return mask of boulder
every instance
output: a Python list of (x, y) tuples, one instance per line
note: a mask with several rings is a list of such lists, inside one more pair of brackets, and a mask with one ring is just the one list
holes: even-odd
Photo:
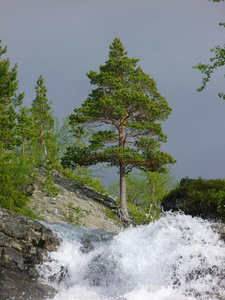
[[(182, 210), (181, 207), (185, 200), (187, 193), (185, 189), (184, 190), (180, 190), (176, 189), (175, 190), (170, 192), (168, 196), (163, 200), (161, 205), (163, 211), (170, 211), (174, 212), (177, 211)], [(180, 187), (184, 187), (186, 185), (196, 180), (195, 179), (183, 178), (182, 178), (180, 182)], [(175, 191), (177, 192), (174, 192)]]
[(184, 201), (186, 199), (182, 198), (173, 198), (171, 199), (170, 199), (162, 203), (162, 210), (165, 211), (177, 211), (181, 209), (181, 205)]
[(27, 196), (32, 196), (34, 191), (35, 191), (35, 185), (31, 183), (32, 184), (27, 184), (26, 188), (25, 186), (25, 191)]
[(56, 291), (50, 287), (42, 284), (39, 281), (39, 275), (35, 268), (36, 265), (41, 263), (46, 260), (48, 251), (55, 251), (61, 242), (54, 235), (50, 229), (45, 228), (42, 224), (37, 221), (32, 220), (27, 217), (20, 215), (8, 210), (0, 209), (0, 292), (0, 300), (16, 299), (29, 300), (27, 299), (38, 300), (43, 299), (46, 297), (50, 298), (55, 295)]

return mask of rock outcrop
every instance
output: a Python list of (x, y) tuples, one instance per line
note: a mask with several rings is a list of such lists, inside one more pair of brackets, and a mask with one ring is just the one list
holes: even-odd
[(193, 179), (185, 178), (180, 181), (180, 186), (170, 191), (163, 199), (161, 204), (164, 211), (173, 211), (182, 210), (185, 214), (190, 215), (194, 217), (200, 217), (206, 219), (225, 222), (225, 181), (222, 179), (201, 179), (203, 178)]
[(85, 228), (98, 229), (102, 229), (109, 231), (120, 232), (124, 227), (122, 223), (117, 216), (116, 212), (118, 211), (119, 207), (115, 199), (99, 193), (90, 188), (78, 183), (73, 180), (65, 178), (57, 174), (55, 176), (54, 182), (59, 191), (58, 195), (54, 197), (47, 197), (36, 185), (36, 188), (31, 199), (30, 208), (42, 218), (48, 222), (67, 223), (78, 226), (84, 226)]
[(16, 299), (29, 300), (27, 299), (38, 300), (43, 299), (46, 297), (53, 297), (55, 291), (50, 287), (39, 283), (38, 278), (38, 274), (35, 269), (35, 265), (39, 264), (47, 259), (47, 252), (50, 251), (56, 250), (60, 242), (53, 234), (51, 230), (46, 228), (38, 222), (8, 210), (0, 209), (0, 292), (0, 300), (11, 300)]
[[(166, 197), (166, 201), (164, 198), (164, 200), (161, 205), (162, 205), (162, 210), (165, 211), (170, 211), (174, 212), (179, 210), (181, 209), (181, 205), (184, 203), (186, 195), (186, 192), (184, 191), (180, 191), (182, 192), (174, 193), (173, 195), (172, 191), (170, 197)], [(185, 186), (183, 185), (190, 182), (194, 179), (190, 179), (182, 178), (180, 182), (180, 187)]]

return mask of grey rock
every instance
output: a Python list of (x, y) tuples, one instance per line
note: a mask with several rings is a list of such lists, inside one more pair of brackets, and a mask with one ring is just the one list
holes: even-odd
[[(171, 197), (165, 201), (163, 201), (161, 206), (163, 211), (177, 211), (181, 209), (181, 205), (183, 204), (185, 200), (185, 195), (187, 194), (181, 193), (178, 197), (176, 196)], [(184, 186), (186, 184), (190, 183), (196, 179), (182, 178), (180, 182), (180, 187)]]
[(26, 195), (28, 196), (32, 196), (35, 189), (35, 188), (34, 184), (28, 184), (25, 188)]
[(162, 204), (162, 210), (165, 211), (176, 211), (180, 210), (182, 202), (183, 204), (185, 200), (184, 198), (174, 198), (167, 201)]
[(84, 235), (85, 236), (81, 239), (82, 247), (79, 249), (84, 253), (88, 253), (94, 250), (96, 246), (96, 245), (104, 243), (110, 242), (116, 234), (115, 232), (108, 232), (102, 229), (97, 229), (95, 230), (89, 231), (88, 233)]
[(38, 274), (35, 269), (36, 265), (41, 263), (46, 260), (48, 251), (56, 250), (60, 243), (60, 241), (53, 234), (51, 230), (46, 228), (38, 222), (8, 210), (0, 209), (0, 292), (0, 300), (18, 299), (27, 300), (29, 299), (36, 300), (44, 299), (45, 297), (52, 298), (56, 292), (56, 291), (50, 287), (42, 284), (39, 281)]
[[(47, 197), (38, 187), (38, 183), (30, 202), (29, 207), (44, 220), (51, 223), (66, 223), (91, 229), (98, 229), (102, 228), (108, 231), (112, 231), (119, 232), (124, 229), (124, 225), (120, 220), (117, 213), (119, 208), (116, 199), (101, 194), (88, 187), (78, 183), (71, 179), (65, 178), (56, 173), (54, 182), (59, 191), (58, 195), (54, 197)], [(107, 216), (107, 212), (111, 212), (109, 210), (115, 211), (115, 218), (113, 219)]]
[(76, 194), (80, 194), (82, 195), (84, 200), (91, 199), (105, 205), (105, 206), (110, 208), (113, 209), (118, 209), (119, 207), (117, 203), (113, 198), (103, 195), (88, 187), (66, 178), (60, 177), (58, 174), (55, 178), (54, 182), (60, 186), (65, 188), (68, 191), (72, 192)]

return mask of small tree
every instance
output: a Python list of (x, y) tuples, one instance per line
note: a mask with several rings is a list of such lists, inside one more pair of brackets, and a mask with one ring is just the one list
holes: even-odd
[(76, 146), (81, 148), (85, 146), (89, 136), (90, 136), (92, 131), (90, 130), (83, 130), (86, 129), (79, 125), (75, 126), (71, 126), (70, 121), (68, 116), (63, 122), (62, 126), (60, 127), (56, 127), (56, 137), (57, 145), (59, 149), (59, 154), (61, 158), (62, 156), (62, 160), (63, 162), (66, 158), (64, 155), (68, 150), (71, 146), (72, 147), (72, 149), (75, 142)]
[[(222, 47), (218, 45), (210, 50), (210, 52), (214, 54), (214, 56), (210, 58), (210, 63), (208, 64), (204, 64), (200, 63), (196, 66), (192, 67), (199, 70), (200, 70), (204, 76), (202, 79), (202, 83), (201, 87), (196, 90), (199, 92), (205, 89), (206, 85), (210, 80), (212, 75), (217, 68), (224, 67), (225, 65), (225, 46)], [(220, 92), (219, 94), (218, 92), (218, 96), (224, 100), (225, 100), (225, 94)], [(223, 0), (213, 0), (213, 2), (221, 2), (225, 0)], [(219, 25), (225, 27), (225, 23), (219, 23)]]
[(148, 201), (146, 201), (146, 204), (148, 204), (148, 213), (150, 214), (154, 208), (155, 207), (159, 207), (164, 196), (168, 194), (171, 189), (175, 188), (178, 184), (173, 176), (170, 175), (170, 173), (169, 169), (166, 169), (165, 172), (161, 173), (155, 172), (148, 172), (146, 173), (147, 185), (147, 197)]
[(34, 132), (33, 141), (35, 149), (39, 154), (39, 156), (42, 161), (42, 157), (47, 157), (49, 153), (48, 152), (48, 148), (51, 148), (52, 144), (52, 140), (54, 140), (53, 136), (54, 124), (54, 119), (52, 115), (50, 102), (48, 100), (46, 96), (47, 92), (46, 86), (44, 84), (44, 80), (42, 76), (40, 76), (35, 87), (36, 94), (36, 98), (33, 100), (31, 110), (31, 116), (33, 120)]
[(22, 101), (24, 94), (17, 94), (18, 87), (17, 72), (17, 64), (10, 70), (10, 63), (9, 59), (3, 59), (2, 57), (7, 51), (7, 47), (2, 48), (0, 39), (0, 140), (3, 144), (3, 148), (5, 151), (13, 149), (17, 143), (16, 132), (16, 116), (17, 118), (16, 109), (17, 107), (22, 104)]
[(25, 107), (21, 107), (19, 113), (17, 117), (17, 132), (19, 143), (21, 147), (21, 152), (23, 157), (27, 156), (26, 155), (26, 147), (33, 138), (34, 137), (34, 133), (33, 122), (31, 117), (29, 114), (29, 109), (28, 109)]
[[(206, 85), (210, 80), (213, 73), (216, 69), (220, 67), (225, 66), (225, 47), (217, 46), (209, 51), (212, 51), (210, 52), (215, 54), (215, 56), (211, 58), (210, 59), (211, 64), (204, 64), (200, 63), (196, 66), (193, 68), (200, 70), (205, 77), (202, 78), (202, 83), (201, 87), (196, 90), (200, 92), (204, 89), (205, 89)], [(225, 94), (220, 92), (219, 94), (218, 92), (218, 96), (224, 100), (225, 100)]]
[(159, 93), (155, 81), (143, 72), (141, 68), (137, 66), (138, 59), (128, 57), (120, 40), (116, 37), (110, 47), (109, 58), (105, 64), (100, 66), (100, 73), (90, 71), (87, 75), (93, 85), (97, 86), (82, 105), (82, 107), (74, 110), (74, 113), (70, 117), (71, 124), (82, 124), (85, 126), (95, 126), (95, 130), (90, 139), (88, 147), (82, 149), (75, 147), (70, 152), (70, 157), (73, 162), (85, 165), (92, 165), (101, 162), (105, 162), (111, 165), (119, 167), (120, 179), (120, 203), (122, 216), (126, 219), (128, 215), (126, 199), (126, 175), (133, 167), (155, 171), (161, 169), (163, 165), (176, 162), (169, 154), (160, 151), (160, 142), (166, 142), (166, 136), (163, 132), (160, 122), (166, 120), (171, 111), (171, 109), (166, 101)]
[(31, 170), (28, 161), (24, 157), (20, 156), (16, 156), (11, 152), (6, 152), (3, 148), (4, 144), (0, 142), (0, 207), (7, 209), (13, 210), (18, 212), (22, 212), (22, 209), (25, 208), (29, 200), (26, 194), (23, 190), (30, 181), (31, 175)]
[[(160, 205), (163, 198), (168, 194), (170, 190), (175, 188), (178, 184), (175, 179), (171, 174), (169, 167), (163, 173), (153, 172), (130, 172), (127, 176), (126, 184), (127, 190), (127, 201), (132, 203), (136, 205), (140, 210), (147, 214), (153, 220), (157, 218), (160, 212)], [(118, 196), (118, 182), (113, 183), (115, 184), (110, 185), (110, 191), (113, 195)]]

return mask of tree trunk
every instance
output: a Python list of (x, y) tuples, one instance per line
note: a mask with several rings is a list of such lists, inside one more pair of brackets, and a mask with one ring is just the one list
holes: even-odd
[(126, 171), (125, 166), (122, 162), (120, 165), (120, 203), (121, 213), (123, 218), (128, 219), (129, 217), (127, 208), (126, 193)]
[(43, 126), (44, 125), (40, 124), (40, 151), (42, 151), (43, 139)]
[(25, 157), (25, 138), (23, 135), (22, 140), (22, 157)]
[(46, 156), (48, 155), (45, 143), (44, 138), (43, 140), (43, 144), (44, 152)]
[(152, 209), (154, 203), (155, 205), (155, 185), (153, 182), (152, 187), (152, 191), (151, 196), (152, 194), (152, 199), (150, 199), (149, 211), (149, 215)]

